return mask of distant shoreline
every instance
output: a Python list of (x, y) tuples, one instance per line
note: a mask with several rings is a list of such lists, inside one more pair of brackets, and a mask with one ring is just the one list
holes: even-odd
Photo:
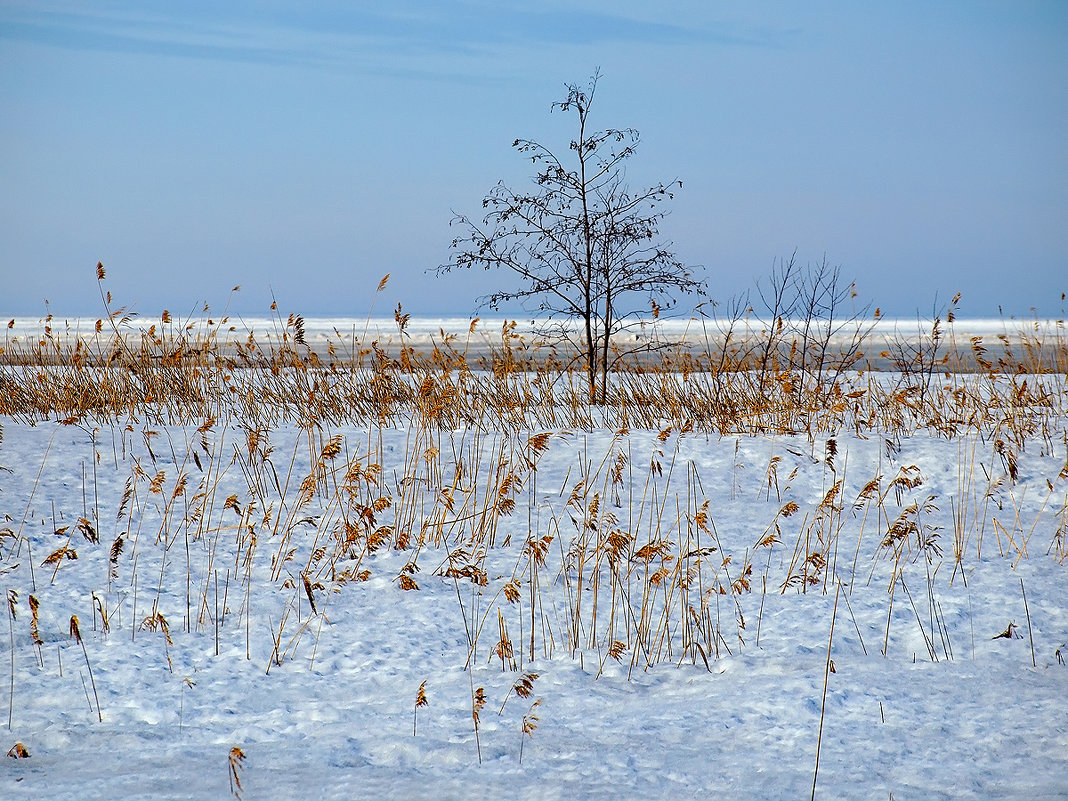
[[(558, 333), (580, 334), (579, 322), (556, 321), (557, 334), (544, 332), (549, 321), (497, 316), (484, 318), (446, 317), (410, 317), (402, 330), (395, 318), (309, 317), (254, 317), (230, 316), (162, 320), (138, 316), (114, 321), (128, 345), (150, 334), (172, 341), (203, 341), (210, 337), (222, 355), (228, 355), (251, 338), (262, 353), (296, 343), (298, 320), (301, 332), (299, 344), (323, 361), (353, 362), (361, 351), (376, 347), (395, 358), (403, 347), (418, 355), (429, 355), (437, 348), (462, 353), (473, 365), (500, 352), (506, 330), (513, 345), (534, 361), (550, 356), (571, 358), (573, 353)], [(937, 369), (968, 373), (981, 369), (975, 357), (1037, 365), (1045, 372), (1062, 372), (1068, 369), (1068, 336), (1063, 319), (956, 318), (953, 322), (939, 321), (939, 353), (950, 357)], [(635, 357), (637, 364), (654, 364), (665, 351), (714, 364), (727, 341), (726, 324), (707, 317), (635, 320), (612, 341), (622, 348), (639, 350)], [(827, 340), (830, 355), (849, 349), (857, 332), (864, 332), (858, 368), (878, 371), (895, 370), (906, 353), (933, 347), (933, 320), (899, 318), (845, 322)], [(79, 340), (99, 350), (114, 341), (115, 331), (109, 321), (95, 318), (16, 318), (3, 323), (0, 361), (10, 362), (14, 354), (37, 346), (57, 354), (76, 347)], [(768, 328), (753, 317), (736, 321), (728, 347), (743, 350), (767, 341)], [(779, 346), (788, 349), (796, 334), (791, 334)], [(796, 321), (784, 321), (786, 328), (800, 329)]]

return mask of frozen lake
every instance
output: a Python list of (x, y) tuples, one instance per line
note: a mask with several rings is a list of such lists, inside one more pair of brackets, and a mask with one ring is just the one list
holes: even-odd
[[(224, 354), (252, 338), (260, 351), (270, 352), (296, 337), (295, 319), (301, 320), (302, 343), (322, 360), (351, 360), (358, 352), (376, 346), (395, 356), (401, 347), (412, 348), (416, 354), (428, 354), (435, 348), (452, 348), (474, 363), (500, 350), (507, 332), (513, 347), (523, 348), (524, 355), (570, 357), (574, 352), (563, 336), (576, 342), (582, 333), (578, 321), (556, 322), (527, 318), (410, 317), (402, 330), (394, 318), (256, 317), (233, 315), (220, 318), (173, 318), (165, 324), (160, 318), (131, 317), (116, 327), (130, 343), (150, 333), (169, 339), (194, 341), (211, 336)], [(1047, 370), (1061, 371), (1068, 343), (1063, 320), (976, 318), (940, 322), (940, 355), (950, 356), (945, 369), (966, 371), (976, 369), (976, 344), (995, 365), (999, 357), (1040, 360)], [(830, 354), (848, 349), (859, 334), (862, 338), (860, 367), (873, 370), (896, 369), (895, 358), (931, 348), (933, 320), (881, 318), (876, 320), (834, 322), (828, 341)], [(727, 324), (707, 317), (633, 320), (612, 342), (621, 349), (650, 353), (684, 353), (716, 363), (728, 337)], [(79, 338), (99, 349), (112, 341), (115, 332), (105, 319), (98, 335), (96, 318), (10, 318), (0, 339), (5, 353), (43, 343), (62, 350), (74, 347)], [(768, 324), (751, 317), (736, 321), (728, 339), (732, 348), (743, 351), (767, 340)], [(785, 353), (804, 328), (800, 321), (787, 321), (779, 349)], [(814, 320), (815, 338), (824, 338), (827, 322)]]

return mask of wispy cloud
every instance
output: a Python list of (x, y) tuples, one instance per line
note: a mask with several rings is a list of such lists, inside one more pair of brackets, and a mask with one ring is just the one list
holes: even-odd
[(167, 11), (146, 11), (141, 4), (114, 3), (89, 10), (85, 5), (65, 2), (13, 2), (0, 7), (0, 38), (64, 48), (242, 62), (352, 68), (388, 60), (437, 58), (444, 55), (474, 59), (528, 47), (609, 45), (614, 43), (683, 46), (767, 46), (776, 44), (780, 34), (724, 24), (701, 25), (667, 22), (605, 10), (567, 7), (543, 11), (474, 2), (405, 2), (375, 9), (360, 4), (332, 3), (298, 11), (249, 3), (189, 2), (168, 7)]

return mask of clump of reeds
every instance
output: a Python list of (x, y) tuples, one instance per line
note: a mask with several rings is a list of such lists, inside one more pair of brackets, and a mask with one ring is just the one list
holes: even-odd
[[(888, 607), (883, 653), (888, 654), (893, 604), (908, 603), (931, 659), (954, 658), (936, 576), (944, 558), (938, 515), (952, 514), (954, 575), (982, 556), (983, 535), (1016, 564), (1036, 551), (1031, 537), (1053, 519), (1049, 553), (1062, 562), (1068, 557), (1068, 500), (1059, 502), (1068, 467), (1051, 479), (1034, 520), (1021, 517), (1029, 445), (1059, 453), (1067, 397), (1051, 366), (1068, 364), (1061, 339), (1014, 344), (957, 346), (950, 318), (934, 320), (915, 349), (888, 353), (900, 374), (883, 381), (861, 372), (860, 321), (838, 335), (829, 321), (768, 319), (759, 334), (747, 333), (742, 309), (719, 351), (697, 354), (664, 348), (620, 364), (601, 405), (588, 403), (581, 366), (503, 326), (499, 345), (479, 362), (461, 339), (444, 332), (431, 352), (417, 352), (406, 339), (407, 315), (398, 307), (396, 342), (341, 337), (314, 350), (301, 315), (277, 316), (273, 332), (236, 332), (226, 316), (176, 322), (167, 311), (143, 329), (101, 289), (106, 315), (86, 336), (62, 336), (50, 319), (40, 340), (3, 344), (0, 413), (21, 421), (55, 420), (86, 432), (93, 469), (107, 464), (106, 432), (112, 431), (112, 463), (129, 471), (116, 509), (97, 498), (95, 472), (83, 471), (84, 508), (59, 525), (54, 511), (45, 560), (54, 580), (98, 568), (92, 602), (107, 632), (115, 612), (115, 628), (161, 632), (169, 668), (173, 638), (214, 626), (216, 657), (225, 638), (244, 639), (246, 659), (261, 653), (272, 667), (305, 654), (311, 663), (336, 594), (367, 591), (371, 575), (388, 575), (398, 603), (420, 604), (437, 584), (455, 594), (464, 630), (458, 660), (471, 672), (488, 664), (515, 675), (498, 713), (513, 695), (531, 703), (522, 719), (520, 755), (539, 722), (532, 662), (562, 654), (598, 662), (597, 676), (686, 663), (710, 670), (716, 659), (737, 651), (760, 643), (766, 589), (841, 597), (852, 615), (849, 594), (865, 580), (885, 577)], [(900, 439), (918, 431), (956, 441), (962, 458), (956, 498), (936, 498), (916, 465), (897, 463)], [(688, 452), (696, 437), (733, 434), (735, 464), (717, 489)], [(744, 435), (802, 434), (809, 454), (764, 456), (747, 484)], [(850, 432), (886, 445), (876, 475), (855, 476), (846, 444)], [(751, 528), (742, 539), (719, 536), (722, 505), (754, 500)], [(185, 615), (173, 628), (159, 610), (165, 587), (184, 587)], [(486, 692), (471, 676), (471, 715), (479, 761)], [(565, 453), (568, 467), (558, 486), (547, 487), (543, 460)], [(241, 794), (244, 753), (236, 747), (229, 756), (231, 792)], [(799, 471), (818, 470), (811, 499), (792, 489)], [(0, 532), (0, 541), (22, 547), (24, 521)], [(425, 680), (414, 697), (413, 735), (427, 698)], [(81, 645), (95, 696), (96, 685), (75, 615), (69, 633)], [(40, 652), (36, 595), (30, 594), (32, 639)], [(13, 697), (16, 608), (10, 595)], [(857, 538), (846, 567), (838, 556), (849, 535)]]

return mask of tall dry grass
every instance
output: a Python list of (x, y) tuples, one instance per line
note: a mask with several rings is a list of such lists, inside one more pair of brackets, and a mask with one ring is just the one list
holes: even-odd
[[(1015, 563), (1037, 552), (1068, 559), (1068, 465), (1047, 480), (1048, 491), (1033, 519), (1016, 488), (1023, 452), (1068, 453), (1064, 430), (1068, 340), (1020, 338), (1019, 345), (956, 341), (951, 319), (883, 354), (894, 372), (872, 373), (857, 339), (836, 350), (815, 322), (806, 329), (771, 327), (762, 341), (727, 334), (718, 350), (655, 349), (654, 356), (619, 364), (604, 404), (590, 405), (583, 368), (555, 350), (526, 342), (508, 325), (488, 358), (470, 359), (466, 343), (448, 335), (426, 353), (403, 343), (407, 317), (397, 310), (398, 347), (339, 333), (322, 355), (307, 344), (302, 317), (277, 315), (273, 332), (239, 332), (227, 316), (175, 323), (169, 312), (136, 333), (102, 287), (106, 315), (87, 336), (56, 335), (47, 320), (40, 339), (4, 342), (0, 372), (0, 415), (28, 425), (48, 420), (83, 429), (91, 444), (91, 468), (81, 474), (85, 506), (74, 525), (53, 519), (56, 547), (31, 559), (49, 567), (50, 584), (88, 563), (103, 565), (92, 611), (104, 634), (155, 635), (166, 661), (177, 632), (212, 631), (218, 656), (220, 638), (243, 641), (245, 657), (264, 652), (262, 619), (269, 619), (266, 672), (301, 654), (313, 662), (333, 600), (391, 569), (386, 585), (403, 603), (432, 585), (445, 588), (463, 623), (463, 665), (519, 673), (515, 694), (532, 696), (536, 661), (563, 655), (630, 675), (663, 664), (704, 666), (759, 641), (768, 593), (844, 597), (863, 582), (886, 580), (887, 614), (882, 653), (889, 649), (895, 604), (910, 611), (930, 660), (957, 655), (934, 577), (942, 563), (965, 584), (971, 563), (994, 550)], [(803, 443), (749, 469), (760, 478), (749, 542), (722, 538), (715, 517), (727, 489), (708, 485), (692, 446), (709, 436), (742, 438), (767, 435)], [(900, 441), (918, 433), (958, 443), (957, 491), (947, 499), (928, 492), (921, 468), (898, 460)], [(875, 441), (884, 458), (876, 475), (857, 474), (837, 445), (845, 434)], [(109, 463), (125, 489), (113, 509), (100, 502), (97, 469)], [(30, 547), (24, 518), (0, 531), (6, 562)], [(799, 470), (819, 471), (820, 497), (805, 499), (790, 490)], [(480, 757), (485, 691), (471, 681), (472, 724)], [(522, 718), (520, 750), (538, 725), (538, 699)], [(730, 501), (753, 489), (739, 475), (737, 446)], [(933, 523), (943, 508), (953, 523), (948, 532)], [(230, 759), (235, 795), (240, 789), (239, 760)], [(412, 712), (427, 705), (424, 681)]]

